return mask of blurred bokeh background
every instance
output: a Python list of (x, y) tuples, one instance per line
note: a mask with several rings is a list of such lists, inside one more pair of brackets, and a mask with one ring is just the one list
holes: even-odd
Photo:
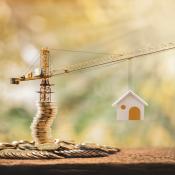
[[(39, 81), (31, 81), (22, 83), (19, 85), (10, 85), (9, 78), (23, 74), (32, 64), (34, 58), (38, 55), (42, 47), (46, 47), (59, 49), (80, 50), (93, 52), (118, 53), (127, 53), (149, 47), (155, 47), (165, 43), (173, 42), (175, 39), (175, 11), (175, 0), (169, 0), (85, 0), (0, 0), (0, 94), (0, 142), (25, 139), (31, 140), (30, 127), (32, 120), (36, 113), (36, 103), (38, 99)], [(142, 57), (132, 61), (132, 89), (150, 104), (146, 109), (145, 120), (136, 122), (126, 121), (117, 121), (115, 109), (110, 105), (126, 91), (128, 86), (127, 69), (128, 64), (126, 62), (98, 69), (93, 69), (64, 76), (54, 77), (51, 82), (55, 84), (54, 89), (54, 99), (57, 103), (58, 109), (58, 114), (53, 126), (53, 134), (55, 138), (70, 140), (74, 140), (77, 142), (94, 142), (102, 144), (124, 147), (175, 146), (175, 50), (171, 50), (163, 53)], [(93, 58), (106, 57), (107, 55), (91, 53), (71, 52), (51, 50), (53, 70), (65, 64), (70, 64)]]

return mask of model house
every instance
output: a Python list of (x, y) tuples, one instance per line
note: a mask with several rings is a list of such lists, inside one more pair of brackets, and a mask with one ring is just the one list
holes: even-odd
[(115, 102), (114, 101), (113, 105), (116, 109), (117, 113), (117, 120), (144, 120), (144, 107), (148, 105), (145, 101), (133, 92), (134, 91), (129, 90)]

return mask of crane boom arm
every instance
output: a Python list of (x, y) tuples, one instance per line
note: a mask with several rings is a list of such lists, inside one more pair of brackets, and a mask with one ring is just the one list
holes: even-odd
[[(26, 76), (24, 75), (20, 77), (15, 78), (11, 78), (11, 84), (19, 84), (21, 80), (22, 81), (25, 81), (41, 79), (45, 78), (46, 79), (55, 76), (66, 74), (74, 72), (81, 70), (88, 69), (94, 67), (96, 67), (109, 64), (122, 62), (140, 57), (158, 53), (161, 52), (170, 50), (175, 49), (175, 43), (170, 43), (168, 44), (158, 48), (151, 48), (147, 50), (143, 50), (138, 53), (134, 53), (119, 55), (114, 55), (104, 58), (91, 59), (83, 62), (66, 66), (56, 70), (49, 71), (49, 69), (47, 65), (45, 67), (47, 68), (47, 72), (45, 69), (41, 69), (42, 70), (39, 75), (33, 75), (33, 73), (31, 72)], [(46, 48), (44, 51), (48, 51), (45, 53), (49, 53), (49, 52)], [(42, 50), (42, 54), (43, 52)], [(40, 67), (42, 68), (42, 66)]]
[(173, 43), (171, 43), (162, 47), (160, 47), (156, 49), (152, 49), (141, 51), (140, 52), (135, 54), (133, 53), (126, 55), (111, 56), (106, 58), (99, 58), (92, 60), (88, 60), (78, 64), (69, 65), (64, 67), (60, 69), (54, 70), (50, 72), (50, 77), (54, 76), (59, 75), (65, 74), (77, 71), (87, 69), (94, 67), (96, 67), (113, 63), (116, 63), (124, 61), (133, 59), (144, 56), (154, 54), (161, 52), (166, 51), (173, 49), (175, 49), (175, 44)]

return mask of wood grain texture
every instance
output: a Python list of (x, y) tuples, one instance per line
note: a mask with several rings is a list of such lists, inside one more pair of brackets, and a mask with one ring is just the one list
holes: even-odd
[(175, 175), (175, 148), (162, 148), (158, 149), (123, 149), (118, 153), (107, 157), (99, 158), (76, 158), (66, 159), (44, 160), (10, 160), (0, 159), (0, 175), (7, 174), (25, 174), (29, 175), (30, 174), (41, 173), (40, 175), (50, 174), (55, 175), (55, 174), (72, 175), (76, 174), (85, 175), (90, 175), (88, 174), (94, 175), (98, 174), (102, 175), (113, 174), (117, 175), (126, 174), (124, 175), (130, 174), (155, 175), (153, 174), (166, 175)]

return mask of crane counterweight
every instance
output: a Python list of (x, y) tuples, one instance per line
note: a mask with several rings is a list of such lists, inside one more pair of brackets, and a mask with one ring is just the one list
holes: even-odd
[(17, 78), (11, 78), (10, 81), (11, 84), (19, 84), (20, 82), (21, 81)]

